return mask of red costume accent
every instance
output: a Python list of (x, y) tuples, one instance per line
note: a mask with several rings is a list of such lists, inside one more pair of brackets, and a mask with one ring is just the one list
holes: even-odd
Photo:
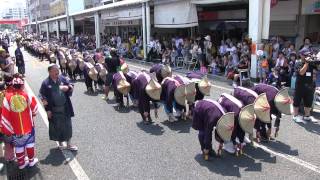
[(20, 135), (25, 135), (31, 133), (33, 126), (34, 126), (33, 121), (33, 116), (35, 116), (37, 112), (38, 108), (37, 101), (36, 103), (35, 97), (28, 94), (22, 90), (11, 90), (6, 92), (5, 99), (4, 97), (2, 108), (2, 116), (1, 120), (2, 132), (8, 136), (15, 135), (19, 136)]

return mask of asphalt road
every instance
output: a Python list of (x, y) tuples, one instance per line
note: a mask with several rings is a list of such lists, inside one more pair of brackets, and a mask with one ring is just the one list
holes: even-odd
[[(74, 154), (78, 164), (75, 165), (68, 161), (60, 150), (56, 150), (56, 142), (49, 141), (48, 128), (39, 114), (36, 119), (36, 143), (37, 155), (40, 161), (37, 167), (22, 171), (23, 176), (33, 179), (54, 179), (64, 180), (77, 179), (81, 172), (91, 179), (172, 179), (236, 179), (240, 178), (247, 179), (304, 179), (309, 180), (320, 179), (320, 156), (319, 152), (320, 146), (320, 125), (311, 123), (303, 124), (294, 123), (289, 116), (283, 116), (281, 123), (281, 130), (277, 139), (268, 143), (262, 143), (260, 147), (246, 146), (244, 156), (236, 157), (225, 152), (221, 158), (213, 158), (209, 161), (203, 161), (196, 131), (192, 129), (190, 121), (181, 121), (173, 123), (168, 122), (163, 109), (161, 109), (159, 119), (152, 118), (156, 122), (151, 125), (144, 125), (139, 114), (133, 108), (119, 112), (115, 108), (115, 104), (101, 100), (102, 94), (88, 95), (83, 81), (76, 81), (72, 99), (76, 115), (73, 119), (73, 141), (79, 148), (78, 154)], [(27, 81), (33, 91), (37, 96), (42, 80), (47, 77), (47, 62), (40, 62), (25, 52)], [(214, 82), (211, 99), (217, 99), (221, 93), (233, 91), (227, 82)], [(7, 175), (14, 175), (18, 172), (14, 165), (9, 165)], [(148, 67), (137, 64), (129, 63), (131, 69), (137, 70)], [(114, 96), (111, 91), (110, 97)]]

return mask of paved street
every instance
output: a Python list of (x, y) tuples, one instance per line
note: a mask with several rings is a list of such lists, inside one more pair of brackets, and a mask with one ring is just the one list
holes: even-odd
[[(245, 155), (238, 157), (224, 153), (222, 158), (213, 158), (208, 162), (204, 161), (200, 153), (200, 147), (197, 137), (197, 132), (191, 128), (191, 121), (170, 123), (166, 119), (163, 109), (161, 109), (159, 119), (152, 118), (156, 122), (151, 125), (143, 125), (140, 116), (134, 108), (127, 111), (117, 112), (113, 103), (109, 104), (101, 98), (103, 94), (87, 95), (84, 81), (76, 81), (72, 99), (76, 115), (73, 119), (73, 141), (79, 148), (79, 153), (71, 155), (76, 159), (69, 159), (64, 156), (70, 157), (70, 152), (62, 152), (56, 148), (56, 143), (48, 140), (48, 128), (44, 122), (48, 121), (39, 114), (36, 119), (36, 142), (37, 155), (40, 161), (36, 168), (24, 170), (22, 174), (32, 179), (52, 179), (67, 180), (80, 178), (101, 179), (193, 179), (235, 179), (239, 178), (248, 179), (290, 179), (309, 180), (320, 179), (320, 158), (319, 154), (320, 144), (319, 138), (320, 134), (320, 125), (311, 123), (303, 124), (297, 124), (292, 121), (290, 116), (283, 116), (281, 123), (281, 129), (277, 140), (267, 143), (262, 143), (259, 147), (245, 146)], [(26, 79), (33, 92), (37, 95), (42, 81), (47, 75), (47, 62), (40, 62), (25, 52), (27, 78)], [(216, 85), (212, 89), (212, 99), (216, 99), (224, 92), (231, 92), (231, 88), (228, 83), (220, 82), (212, 82)], [(148, 67), (137, 64), (129, 63), (131, 69), (137, 70)], [(9, 165), (7, 175), (14, 175), (16, 171), (13, 165)]]

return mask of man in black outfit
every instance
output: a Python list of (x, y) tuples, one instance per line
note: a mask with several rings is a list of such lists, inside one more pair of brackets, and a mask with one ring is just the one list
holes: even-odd
[(21, 48), (21, 45), (18, 41), (17, 43), (17, 49), (15, 50), (16, 64), (17, 68), (18, 66), (18, 71), (23, 77), (25, 73), (25, 67), (24, 58), (20, 48)]
[(106, 57), (105, 62), (108, 73), (106, 78), (104, 91), (105, 93), (105, 97), (102, 99), (109, 100), (108, 96), (110, 88), (111, 84), (112, 85), (113, 76), (116, 72), (117, 74), (117, 70), (120, 66), (120, 59), (117, 53), (116, 49), (112, 48), (110, 51), (110, 57)]
[[(300, 122), (309, 121), (316, 122), (316, 121), (310, 114), (313, 103), (315, 88), (315, 83), (313, 79), (314, 72), (317, 68), (314, 64), (310, 64), (307, 60), (307, 54), (309, 53), (307, 49), (305, 49), (300, 51), (300, 55), (301, 59), (296, 64), (296, 69), (297, 75), (295, 92), (294, 97), (294, 113), (293, 120), (296, 122)], [(301, 101), (303, 101), (304, 107), (304, 114), (303, 118), (298, 116), (299, 111), (299, 107), (301, 103)]]

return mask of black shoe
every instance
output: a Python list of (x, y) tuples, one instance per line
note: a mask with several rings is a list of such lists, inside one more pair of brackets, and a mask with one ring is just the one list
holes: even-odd
[(209, 151), (209, 156), (214, 157), (216, 157), (216, 152), (212, 149), (210, 150)]

